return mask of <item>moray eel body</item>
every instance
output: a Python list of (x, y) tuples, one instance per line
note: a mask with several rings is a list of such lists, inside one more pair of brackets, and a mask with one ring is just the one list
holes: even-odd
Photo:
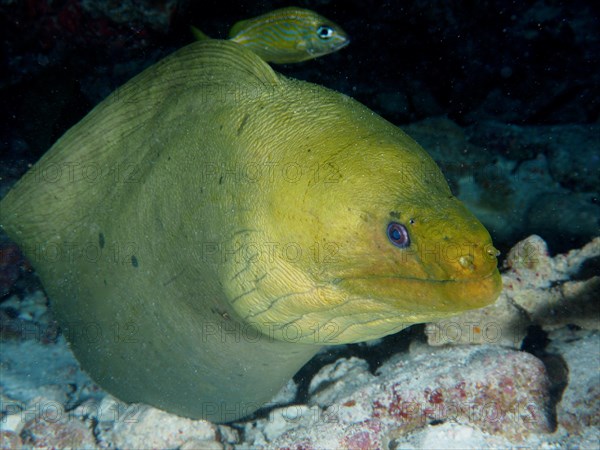
[(83, 368), (105, 389), (124, 401), (148, 403), (179, 415), (222, 422), (240, 419), (264, 405), (322, 345), (356, 342), (388, 335), (415, 323), (433, 320), (494, 302), (502, 286), (489, 233), (450, 192), (445, 179), (432, 159), (407, 135), (354, 100), (325, 88), (280, 76), (255, 54), (232, 42), (212, 40), (188, 45), (140, 74), (111, 95), (57, 141), (0, 202), (0, 224), (21, 247), (35, 267), (49, 295), (63, 331)]

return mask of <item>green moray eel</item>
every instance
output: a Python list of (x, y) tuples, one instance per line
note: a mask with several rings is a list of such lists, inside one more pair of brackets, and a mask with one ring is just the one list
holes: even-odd
[[(253, 51), (265, 61), (277, 64), (294, 63), (316, 58), (339, 50), (350, 43), (348, 36), (340, 26), (313, 11), (295, 7), (288, 7), (275, 10), (257, 17), (237, 22), (231, 29), (229, 33), (230, 40)], [(192, 25), (191, 29), (196, 39), (201, 40), (210, 38)]]
[(266, 403), (324, 344), (352, 343), (388, 335), (415, 323), (429, 321), (492, 303), (502, 289), (494, 248), (487, 230), (451, 193), (442, 174), (428, 154), (405, 133), (349, 97), (310, 83), (282, 77), (251, 51), (228, 41), (213, 40), (191, 44), (152, 66), (117, 90), (62, 136), (0, 202), (0, 224), (31, 260), (48, 294), (61, 327), (82, 367), (106, 390), (125, 402), (144, 402), (183, 416), (223, 422), (241, 419)]

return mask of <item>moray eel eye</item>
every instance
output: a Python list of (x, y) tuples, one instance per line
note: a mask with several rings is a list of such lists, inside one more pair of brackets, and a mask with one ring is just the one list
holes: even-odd
[(318, 35), (320, 39), (326, 40), (330, 39), (333, 35), (334, 31), (332, 27), (326, 25), (322, 25), (317, 28), (317, 35)]
[(387, 234), (389, 239), (392, 244), (400, 248), (407, 248), (410, 244), (410, 240), (409, 236), (408, 231), (404, 225), (396, 222), (390, 222), (387, 228)]

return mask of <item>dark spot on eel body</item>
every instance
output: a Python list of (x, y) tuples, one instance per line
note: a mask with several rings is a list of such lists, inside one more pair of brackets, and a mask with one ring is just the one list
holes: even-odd
[(103, 233), (99, 233), (98, 237), (99, 245), (99, 246), (101, 249), (104, 248), (105, 243), (105, 239)]
[(217, 315), (222, 317), (223, 319), (228, 320), (230, 319), (229, 315), (226, 311), (220, 310), (216, 308), (210, 308), (210, 312)]
[(223, 176), (220, 176), (219, 180), (219, 184), (222, 184), (223, 180)]
[(136, 256), (134, 255), (132, 255), (131, 258), (131, 263), (134, 268), (137, 268), (139, 264)]
[(394, 218), (399, 219), (400, 217), (400, 213), (396, 211), (390, 211), (389, 215)]

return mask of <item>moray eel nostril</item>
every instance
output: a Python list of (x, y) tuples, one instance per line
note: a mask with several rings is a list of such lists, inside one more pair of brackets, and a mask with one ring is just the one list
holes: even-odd
[(126, 402), (144, 402), (183, 416), (225, 422), (245, 417), (265, 404), (323, 345), (356, 342), (391, 334), (413, 323), (430, 321), (492, 303), (502, 288), (490, 235), (475, 217), (452, 195), (437, 165), (409, 136), (353, 99), (319, 86), (283, 77), (252, 52), (233, 42), (213, 40), (189, 45), (151, 67), (118, 89), (60, 138), (0, 202), (0, 225), (23, 249), (42, 280), (60, 324), (83, 368), (105, 389)]

